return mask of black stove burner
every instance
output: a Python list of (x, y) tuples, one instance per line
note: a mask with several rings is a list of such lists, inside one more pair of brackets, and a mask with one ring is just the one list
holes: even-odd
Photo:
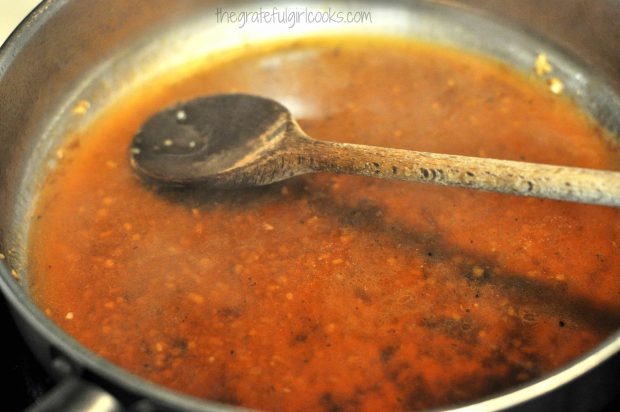
[(53, 381), (37, 361), (22, 338), (9, 313), (4, 298), (0, 296), (0, 324), (3, 330), (2, 337), (4, 355), (0, 357), (0, 379), (3, 383), (2, 395), (2, 411), (20, 411), (32, 404), (53, 386)]

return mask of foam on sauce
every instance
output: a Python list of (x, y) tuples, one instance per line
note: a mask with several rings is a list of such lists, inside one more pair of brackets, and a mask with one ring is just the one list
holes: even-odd
[(359, 177), (321, 174), (301, 177), (263, 188), (229, 192), (146, 188), (131, 172), (127, 149), (133, 134), (150, 114), (168, 105), (200, 95), (227, 92), (258, 93), (284, 102), (311, 137), (410, 149), (619, 170), (620, 155), (603, 140), (602, 131), (569, 103), (498, 63), (437, 47), (393, 40), (332, 38), (255, 51), (215, 65), (206, 64), (188, 78), (166, 77), (113, 106), (83, 134), (72, 136), (59, 167), (51, 174), (39, 200), (30, 243), (33, 296), (50, 317), (85, 346), (134, 373), (171, 388), (211, 400), (270, 410), (397, 410), (427, 408), (476, 399), (544, 374), (587, 351), (620, 326), (620, 210)]

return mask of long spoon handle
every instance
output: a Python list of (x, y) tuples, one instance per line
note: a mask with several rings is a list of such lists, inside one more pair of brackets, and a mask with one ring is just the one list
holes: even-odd
[(620, 172), (605, 171), (503, 160), (421, 152), (352, 144), (329, 142), (313, 140), (304, 145), (303, 155), (298, 155), (297, 161), (314, 171), (327, 171), (335, 173), (353, 174), (380, 178), (395, 179), (449, 186), (462, 187), (509, 194), (570, 201), (592, 204), (620, 207)]

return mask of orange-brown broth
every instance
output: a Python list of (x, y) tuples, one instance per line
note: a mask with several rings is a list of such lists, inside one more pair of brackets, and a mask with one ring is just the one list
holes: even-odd
[(297, 178), (267, 187), (241, 191), (165, 190), (145, 186), (131, 173), (127, 151), (131, 137), (148, 115), (171, 103), (202, 94), (239, 91), (269, 96), (285, 102), (311, 137), (411, 149), (600, 168), (618, 168), (620, 156), (605, 143), (600, 130), (568, 103), (497, 63), (431, 46), (387, 40), (343, 38), (303, 42), (290, 46), (254, 52), (200, 70), (179, 80), (168, 76), (118, 103), (83, 133), (73, 136), (59, 167), (51, 175), (39, 201), (31, 238), (32, 293), (38, 303), (62, 328), (98, 354), (147, 379), (198, 397), (270, 410), (354, 410), (417, 409), (471, 400), (538, 376), (562, 365), (595, 345), (620, 325), (620, 255), (619, 210), (366, 178), (320, 174)]

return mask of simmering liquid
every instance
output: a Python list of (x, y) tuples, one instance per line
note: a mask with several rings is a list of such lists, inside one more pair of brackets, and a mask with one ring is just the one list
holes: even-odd
[(470, 401), (542, 375), (586, 352), (620, 326), (620, 211), (615, 209), (359, 177), (319, 174), (300, 177), (266, 187), (235, 191), (209, 191), (202, 189), (165, 189), (146, 185), (133, 175), (127, 158), (130, 139), (149, 115), (168, 105), (200, 95), (241, 91), (275, 98), (289, 107), (307, 134), (320, 139), (447, 153), (616, 170), (620, 167), (620, 154), (607, 143), (601, 130), (564, 99), (501, 64), (439, 47), (394, 40), (334, 38), (305, 41), (245, 52), (213, 65), (208, 62), (180, 79), (171, 74), (116, 103), (84, 132), (70, 137), (61, 163), (50, 175), (40, 197), (31, 236), (32, 293), (37, 302), (54, 321), (92, 351), (138, 375), (182, 392), (225, 403), (278, 411), (410, 410)]

